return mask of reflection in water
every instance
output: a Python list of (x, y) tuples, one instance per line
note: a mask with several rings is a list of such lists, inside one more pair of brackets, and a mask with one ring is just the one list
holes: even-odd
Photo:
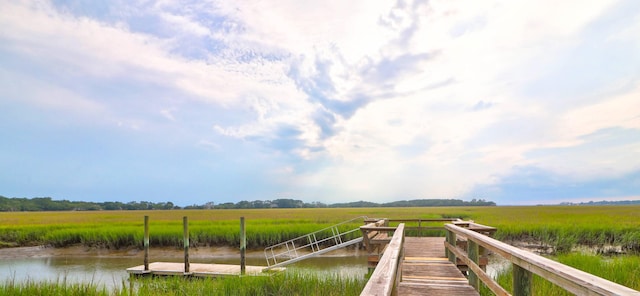
[(33, 281), (70, 282), (75, 282), (92, 283), (109, 287), (121, 286), (123, 281), (128, 277), (125, 269), (139, 264), (133, 262), (133, 259), (129, 258), (122, 259), (118, 258), (79, 258), (69, 257), (63, 258), (47, 257), (45, 258), (34, 258), (4, 259), (0, 261), (0, 277), (8, 281), (18, 282)]

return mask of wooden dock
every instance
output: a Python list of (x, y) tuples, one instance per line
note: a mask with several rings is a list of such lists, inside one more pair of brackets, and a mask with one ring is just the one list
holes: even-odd
[(402, 279), (398, 286), (398, 295), (479, 295), (477, 291), (470, 285), (467, 279), (458, 268), (445, 257), (444, 237), (406, 237), (404, 243), (404, 258), (401, 264), (401, 269)]
[[(361, 227), (365, 244), (370, 255), (370, 260), (375, 260), (377, 265), (360, 296), (423, 295), (479, 295), (478, 290), (481, 283), (498, 296), (524, 296), (533, 295), (533, 279), (536, 275), (576, 295), (598, 295), (607, 296), (628, 295), (640, 296), (640, 291), (635, 290), (562, 264), (552, 260), (506, 244), (490, 237), (495, 232), (495, 228), (468, 221), (454, 221), (444, 225), (446, 238), (436, 237), (405, 237), (405, 223), (400, 223), (395, 229), (389, 226), (386, 218)], [(486, 256), (487, 252), (491, 252), (511, 262), (513, 277), (512, 291), (508, 291), (487, 274), (485, 268), (487, 263)], [(379, 233), (393, 231), (391, 239)], [(381, 257), (376, 256), (382, 248), (384, 250)], [(388, 242), (384, 248), (380, 244)]]
[[(137, 266), (129, 268), (126, 271), (131, 275), (151, 275), (174, 276), (214, 277), (235, 276), (241, 275), (241, 265), (217, 264), (209, 264), (189, 263), (189, 272), (184, 272), (185, 268), (185, 263), (161, 262), (154, 262), (149, 264), (149, 270), (145, 270), (144, 265)], [(254, 276), (268, 273), (263, 272), (266, 266), (246, 266), (246, 275), (250, 275)], [(283, 271), (285, 268), (275, 268), (270, 271)]]

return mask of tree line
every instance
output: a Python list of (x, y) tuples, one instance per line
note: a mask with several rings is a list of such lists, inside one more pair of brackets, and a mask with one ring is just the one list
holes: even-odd
[(289, 199), (242, 201), (234, 203), (230, 202), (217, 204), (210, 202), (200, 205), (193, 205), (182, 207), (176, 205), (171, 202), (161, 202), (133, 201), (125, 203), (121, 202), (95, 202), (60, 200), (54, 200), (50, 197), (20, 198), (11, 198), (0, 196), (0, 211), (87, 211), (110, 210), (160, 210), (183, 209), (256, 209), (279, 208), (334, 208), (377, 207), (427, 207), (450, 206), (496, 206), (494, 202), (478, 199), (467, 201), (456, 199), (426, 199), (404, 200), (385, 203), (379, 203), (363, 201), (344, 203), (327, 204), (320, 202), (305, 203), (301, 200)]

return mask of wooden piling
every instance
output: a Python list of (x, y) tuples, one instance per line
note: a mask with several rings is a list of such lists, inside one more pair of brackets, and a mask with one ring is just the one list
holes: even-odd
[(245, 275), (246, 269), (246, 237), (245, 218), (240, 216), (240, 259), (241, 275)]
[(188, 220), (187, 216), (183, 216), (183, 224), (184, 232), (183, 230), (184, 242), (184, 271), (185, 273), (189, 273), (190, 266), (189, 259), (189, 239), (188, 224)]
[[(446, 241), (451, 245), (455, 247), (456, 245), (457, 247), (457, 238), (456, 233), (449, 231), (447, 231)], [(457, 265), (457, 260), (456, 256), (453, 252), (446, 250), (445, 249), (445, 253), (447, 253), (449, 261), (455, 265), (456, 263)]]
[[(477, 243), (471, 240), (467, 240), (467, 253), (470, 260), (477, 265), (479, 264), (480, 255), (479, 252), (479, 247)], [(471, 286), (478, 292), (480, 287), (479, 284), (479, 278), (477, 274), (470, 268), (468, 271), (468, 281)]]
[(532, 284), (533, 276), (531, 272), (527, 270), (516, 264), (513, 264), (513, 296), (528, 296), (532, 295)]
[(144, 270), (147, 271), (149, 270), (149, 216), (144, 216), (144, 238), (143, 242), (144, 250)]

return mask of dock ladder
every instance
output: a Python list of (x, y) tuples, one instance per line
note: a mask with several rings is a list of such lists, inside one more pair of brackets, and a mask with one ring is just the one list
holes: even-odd
[[(351, 229), (349, 225), (353, 224), (359, 220), (361, 225), (368, 217), (362, 216), (295, 238), (266, 248), (264, 252), (267, 263), (265, 271), (274, 268), (279, 267), (293, 263), (338, 249), (362, 242), (363, 238), (360, 234), (360, 227)], [(353, 233), (357, 233), (357, 236)]]

